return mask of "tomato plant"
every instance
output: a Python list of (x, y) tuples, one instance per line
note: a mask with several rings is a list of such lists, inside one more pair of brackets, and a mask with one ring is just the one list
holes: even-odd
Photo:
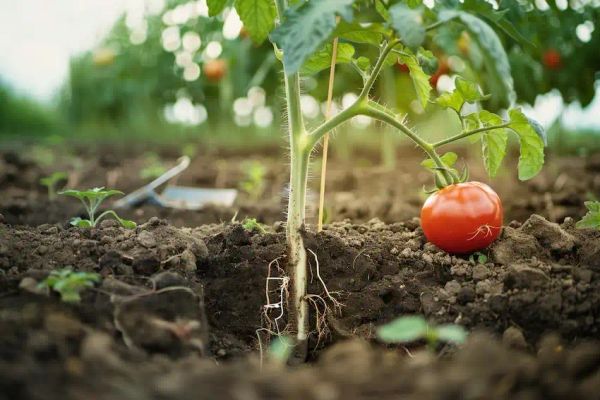
[(466, 182), (447, 186), (431, 195), (426, 201), (421, 212), (421, 225), (427, 239), (438, 247), (450, 253), (459, 254), (470, 253), (484, 248), (491, 244), (500, 234), (503, 220), (503, 211), (500, 198), (488, 185), (478, 182)]
[[(440, 147), (470, 137), (481, 144), (484, 166), (491, 177), (496, 175), (506, 154), (509, 134), (514, 134), (520, 143), (519, 179), (530, 179), (541, 170), (544, 160), (544, 134), (539, 125), (527, 118), (515, 104), (515, 95), (508, 57), (494, 29), (476, 13), (480, 11), (479, 2), (466, 1), (462, 3), (450, 1), (437, 2), (433, 8), (425, 7), (421, 1), (313, 0), (290, 2), (286, 0), (235, 0), (234, 5), (251, 38), (259, 44), (268, 37), (272, 43), (277, 57), (283, 64), (283, 78), (291, 163), (286, 233), (288, 251), (286, 272), (289, 279), (287, 309), (288, 325), (286, 331), (296, 337), (297, 355), (304, 358), (309, 334), (307, 279), (307, 254), (301, 232), (304, 228), (307, 181), (310, 155), (328, 133), (356, 116), (367, 116), (389, 125), (408, 137), (428, 157), (422, 164), (432, 172), (438, 193), (434, 198), (444, 199), (456, 190), (475, 193), (484, 186), (467, 183), (468, 175), (453, 168), (458, 156), (453, 153), (439, 154)], [(398, 115), (391, 109), (371, 99), (370, 93), (382, 70), (398, 63), (406, 65), (420, 105), (423, 109), (433, 102), (442, 107), (452, 110), (461, 123), (462, 132), (434, 143), (429, 142), (411, 128), (403, 116)], [(332, 61), (332, 38), (338, 38), (336, 63), (350, 65), (362, 81), (362, 88), (355, 101), (331, 118), (311, 127), (304, 122), (300, 98), (300, 75), (312, 75), (329, 67)], [(438, 35), (441, 30), (450, 28), (459, 34), (467, 32), (480, 57), (479, 64), (487, 79), (479, 83), (460, 78), (455, 79), (455, 89), (434, 98), (429, 75), (438, 69), (434, 53), (425, 49)], [(488, 226), (496, 236), (501, 224), (501, 213), (496, 212), (496, 219), (485, 221), (477, 227)], [(229, 3), (225, 0), (208, 1), (211, 16), (220, 13)], [(491, 21), (497, 26), (515, 28), (498, 12)], [(509, 110), (501, 115), (482, 109), (483, 104), (489, 104), (496, 110), (503, 108)], [(462, 111), (466, 103), (478, 105), (479, 111), (468, 113)], [(483, 244), (475, 231), (471, 231), (477, 248)], [(467, 201), (475, 203), (474, 194)], [(432, 212), (432, 218), (441, 218)], [(440, 226), (445, 222), (435, 220)]]

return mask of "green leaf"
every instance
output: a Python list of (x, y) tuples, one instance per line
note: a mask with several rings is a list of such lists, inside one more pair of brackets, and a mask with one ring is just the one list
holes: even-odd
[(70, 220), (70, 224), (74, 226), (85, 228), (90, 228), (93, 226), (90, 220), (79, 218), (81, 217), (75, 217)]
[(510, 106), (514, 100), (515, 96), (512, 77), (508, 57), (500, 40), (494, 30), (485, 22), (479, 18), (468, 13), (460, 11), (449, 10), (445, 10), (439, 13), (440, 20), (445, 21), (456, 18), (460, 20), (465, 26), (471, 37), (476, 42), (482, 53), (485, 69), (488, 75), (487, 80), (492, 97), (493, 106), (500, 108)]
[(262, 43), (268, 36), (275, 24), (275, 19), (277, 13), (274, 0), (235, 0), (235, 7), (244, 25), (253, 41), (258, 44)]
[[(311, 75), (330, 67), (332, 58), (332, 51), (333, 47), (331, 43), (327, 43), (323, 48), (314, 54), (306, 61), (301, 70), (301, 73), (307, 75)], [(354, 48), (351, 44), (345, 43), (338, 43), (336, 62), (336, 64), (347, 63), (351, 62), (355, 52)]]
[[(449, 168), (453, 167), (457, 160), (458, 160), (458, 156), (456, 153), (452, 152), (448, 152), (444, 154), (440, 157), (440, 158), (444, 165)], [(422, 166), (430, 169), (434, 169), (437, 167), (435, 163), (432, 159), (429, 158), (421, 162)]]
[(510, 122), (509, 127), (519, 136), (520, 148), (520, 155), (518, 167), (520, 180), (527, 180), (532, 178), (538, 174), (544, 163), (544, 143), (542, 138), (531, 124), (529, 119), (523, 113), (519, 108), (509, 110)]
[(437, 339), (446, 342), (458, 344), (461, 344), (465, 342), (468, 334), (466, 330), (462, 326), (453, 324), (449, 324), (445, 325), (442, 325), (436, 328), (435, 327)]
[(371, 62), (369, 58), (362, 56), (360, 56), (356, 61), (357, 66), (361, 69), (361, 70), (366, 71), (371, 67)]
[(430, 98), (431, 86), (429, 80), (430, 76), (425, 73), (420, 66), (417, 59), (414, 55), (406, 55), (402, 54), (398, 56), (402, 63), (407, 65), (418, 98), (423, 108), (425, 109), (428, 103)]
[(353, 14), (352, 5), (354, 0), (309, 0), (294, 7), (288, 8), (285, 12), (282, 24), (271, 33), (271, 38), (283, 52), (283, 62), (288, 75), (298, 72), (303, 64), (322, 44), (328, 38), (335, 28), (337, 14), (347, 21), (351, 21)]
[(426, 50), (421, 47), (417, 53), (417, 59), (419, 63), (423, 69), (426, 74), (432, 74), (436, 72), (438, 68), (438, 61), (434, 54), (430, 50)]
[(437, 98), (436, 101), (439, 105), (446, 108), (450, 108), (454, 110), (459, 114), (465, 102), (465, 101), (462, 95), (457, 89), (452, 92), (448, 93), (444, 93)]
[(473, 82), (464, 79), (458, 76), (455, 81), (456, 86), (456, 90), (460, 93), (466, 102), (472, 103), (481, 100), (483, 96), (480, 92), (477, 84)]
[(399, 35), (401, 40), (406, 46), (415, 51), (422, 45), (425, 40), (426, 29), (422, 24), (422, 15), (420, 10), (413, 9), (402, 3), (397, 3), (389, 9), (391, 17), (391, 24), (394, 29)]
[[(486, 131), (481, 134), (482, 148), (482, 152), (484, 160), (484, 165), (487, 172), (490, 177), (495, 177), (506, 154), (506, 150), (508, 141), (508, 136), (507, 129), (503, 128)], [(483, 110), (479, 114), (480, 121), (482, 122), (485, 127), (500, 125), (504, 123), (501, 117), (488, 111)]]
[(389, 343), (397, 343), (410, 342), (424, 338), (428, 330), (428, 325), (425, 319), (420, 316), (407, 316), (405, 317), (401, 317), (377, 329), (377, 335), (380, 340)]
[(371, 24), (366, 27), (356, 22), (350, 23), (344, 21), (340, 21), (335, 30), (333, 36), (355, 43), (370, 44), (377, 46), (383, 41), (384, 35), (388, 35), (392, 32), (379, 24)]
[(593, 229), (600, 229), (600, 201), (588, 201), (584, 203), (588, 210), (587, 214), (579, 221), (576, 223), (576, 227), (580, 229), (590, 228)]
[(375, 7), (377, 12), (385, 21), (389, 21), (391, 18), (389, 11), (386, 7), (382, 0), (375, 0)]
[(222, 12), (229, 1), (227, 0), (207, 0), (207, 4), (209, 11), (209, 16), (215, 16), (221, 13)]

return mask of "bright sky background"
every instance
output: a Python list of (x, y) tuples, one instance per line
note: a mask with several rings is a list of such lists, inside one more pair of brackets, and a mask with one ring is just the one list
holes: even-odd
[[(69, 59), (73, 55), (90, 48), (99, 42), (122, 12), (130, 8), (143, 9), (145, 1), (162, 1), (160, 0), (0, 0), (0, 78), (7, 81), (18, 91), (44, 101), (49, 101), (67, 76)], [(590, 107), (582, 111), (577, 104), (568, 105), (565, 110), (561, 98), (551, 93), (538, 99), (534, 108), (527, 108), (526, 112), (547, 127), (562, 113), (563, 122), (570, 128), (600, 128), (600, 95), (597, 95)]]

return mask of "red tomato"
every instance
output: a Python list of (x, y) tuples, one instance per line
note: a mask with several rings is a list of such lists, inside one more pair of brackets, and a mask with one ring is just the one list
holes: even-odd
[(496, 193), (487, 185), (479, 182), (467, 182), (448, 186), (432, 194), (426, 201), (421, 212), (421, 226), (427, 239), (441, 249), (450, 253), (459, 254), (470, 253), (484, 248), (491, 244), (500, 234), (503, 221), (503, 211), (500, 199)]
[(436, 88), (438, 80), (442, 75), (446, 74), (451, 71), (450, 70), (449, 65), (446, 58), (442, 56), (439, 60), (439, 65), (437, 70), (429, 79), (430, 84), (434, 88)]
[(557, 70), (561, 68), (562, 65), (561, 60), (561, 56), (559, 52), (557, 50), (553, 49), (548, 49), (543, 55), (543, 62), (546, 67), (553, 70)]
[(227, 65), (225, 60), (221, 59), (217, 59), (208, 61), (204, 64), (203, 69), (204, 74), (209, 81), (214, 82), (219, 82), (225, 75), (227, 71)]

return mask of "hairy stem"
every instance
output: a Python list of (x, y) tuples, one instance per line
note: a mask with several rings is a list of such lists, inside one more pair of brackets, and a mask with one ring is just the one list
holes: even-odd
[(506, 123), (504, 124), (498, 125), (479, 128), (469, 131), (464, 131), (459, 134), (453, 136), (446, 139), (444, 139), (433, 144), (432, 145), (435, 149), (442, 146), (453, 142), (470, 136), (475, 134), (484, 132), (496, 129), (506, 128), (511, 124)]
[(384, 64), (387, 57), (394, 47), (400, 44), (400, 40), (395, 40), (388, 42), (382, 50), (376, 63), (361, 92), (358, 99), (367, 99), (370, 92)]
[[(288, 74), (284, 65), (283, 66), (291, 158), (289, 197), (286, 233), (288, 256), (286, 272), (291, 281), (289, 292), (291, 303), (288, 307), (288, 331), (296, 337), (297, 345), (295, 349), (294, 358), (303, 362), (307, 353), (307, 342), (309, 326), (308, 321), (308, 303), (306, 299), (307, 275), (306, 276), (307, 267), (306, 252), (301, 233), (305, 218), (305, 202), (309, 160), (311, 147), (307, 147), (308, 138), (305, 130), (300, 103), (300, 96), (299, 73)], [(276, 4), (280, 22), (284, 11), (288, 6), (286, 0), (277, 0)]]
[(382, 106), (374, 102), (370, 101), (364, 111), (364, 114), (373, 118), (384, 122), (398, 129), (416, 143), (434, 162), (439, 169), (445, 180), (444, 184), (452, 184), (457, 177), (452, 176), (451, 172), (446, 169), (441, 159), (435, 151), (433, 146), (422, 139), (400, 121), (396, 117), (391, 111), (387, 110)]

